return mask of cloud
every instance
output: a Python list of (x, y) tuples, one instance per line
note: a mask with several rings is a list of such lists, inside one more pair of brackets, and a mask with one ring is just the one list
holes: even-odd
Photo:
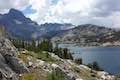
[(111, 14), (117, 11), (120, 11), (120, 4), (119, 6), (120, 0), (96, 0), (96, 5), (94, 7), (92, 13), (91, 11), (92, 15), (100, 16), (101, 17), (108, 16), (113, 15)]
[(110, 21), (111, 19), (112, 27), (115, 28), (120, 28), (120, 21), (119, 23), (120, 19), (120, 11), (116, 11), (118, 12), (114, 12), (111, 16), (109, 16)]
[(13, 8), (18, 9), (23, 9), (27, 6), (29, 5), (29, 0), (0, 0), (0, 13), (5, 13), (9, 11), (9, 9)]
[[(112, 13), (112, 9), (109, 13), (109, 10), (104, 9), (104, 6), (111, 7), (109, 3), (106, 2), (110, 2), (108, 0), (104, 1), (106, 0), (57, 0), (55, 4), (51, 3), (54, 1), (52, 0), (31, 0), (31, 4), (33, 9), (37, 10), (35, 14), (27, 15), (30, 17), (34, 20), (41, 24), (42, 23), (50, 22), (51, 23), (57, 22), (60, 23), (68, 23), (79, 24), (92, 23), (96, 24), (94, 23), (99, 23), (101, 22), (103, 26), (105, 24), (107, 23), (102, 23), (102, 22), (98, 20), (100, 20), (99, 17), (102, 17), (107, 16)], [(98, 18), (96, 18), (97, 16)]]
[(32, 5), (31, 3), (33, 9), (37, 10), (37, 12), (35, 14), (29, 15), (33, 20), (35, 20), (40, 23), (51, 22), (59, 22), (70, 23), (68, 22), (72, 23), (71, 20), (72, 22), (74, 18), (75, 19), (79, 17), (86, 16), (88, 16), (89, 11), (92, 9), (93, 1), (95, 0), (58, 0), (55, 5), (54, 3), (53, 5), (52, 0), (31, 0)]
[[(11, 8), (14, 8), (22, 10), (27, 13), (25, 15), (29, 17), (33, 20), (39, 23), (40, 24), (48, 22), (48, 23), (52, 23), (56, 22), (59, 23), (70, 23), (78, 25), (79, 24), (84, 24), (89, 23), (101, 25), (112, 27), (120, 27), (119, 21), (120, 17), (120, 4), (119, 6), (120, 0), (0, 0), (0, 12), (2, 13), (7, 11)], [(30, 10), (26, 11), (28, 8), (26, 7), (29, 7), (29, 9)], [(29, 12), (32, 12), (30, 15)]]

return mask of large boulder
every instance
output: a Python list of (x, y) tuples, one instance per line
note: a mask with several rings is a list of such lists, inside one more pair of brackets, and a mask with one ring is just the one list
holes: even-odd
[(24, 61), (22, 61), (16, 57), (10, 55), (6, 55), (5, 58), (8, 64), (15, 72), (21, 74), (19, 73), (23, 73), (29, 70), (27, 68), (26, 65), (22, 62)]
[(17, 50), (9, 40), (3, 37), (0, 37), (0, 80), (18, 80), (18, 75), (20, 74), (28, 71), (28, 69), (24, 63), (17, 57), (18, 53), (18, 51)]

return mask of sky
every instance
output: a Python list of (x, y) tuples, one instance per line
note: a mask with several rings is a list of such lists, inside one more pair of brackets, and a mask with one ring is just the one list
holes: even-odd
[(120, 28), (120, 4), (120, 0), (0, 0), (0, 13), (2, 14), (6, 13), (12, 8), (14, 8), (23, 12), (25, 15), (26, 16), (39, 23), (39, 24), (48, 23), (71, 23), (75, 25), (86, 24), (94, 24), (101, 25), (114, 28)]

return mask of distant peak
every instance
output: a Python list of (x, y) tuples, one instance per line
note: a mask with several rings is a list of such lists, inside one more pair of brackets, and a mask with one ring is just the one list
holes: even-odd
[(20, 12), (21, 13), (19, 10), (15, 9), (14, 10), (13, 8), (9, 10), (9, 13)]
[(24, 14), (20, 11), (12, 8), (13, 9), (10, 9), (8, 14), (6, 15), (8, 16), (15, 19), (24, 18), (25, 18)]
[(19, 11), (17, 9), (11, 8), (10, 11)]
[(17, 15), (22, 15), (24, 14), (20, 11), (16, 9), (12, 9), (14, 8), (10, 9), (8, 14), (11, 14), (14, 15), (12, 14)]

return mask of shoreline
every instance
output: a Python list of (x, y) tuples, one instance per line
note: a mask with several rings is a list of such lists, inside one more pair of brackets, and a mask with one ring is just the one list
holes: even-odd
[[(78, 44), (72, 43), (60, 43), (57, 45), (65, 45), (65, 47), (74, 47), (86, 48), (90, 48), (103, 47), (120, 47), (120, 45), (108, 45), (102, 46), (104, 45), (92, 46), (83, 46)], [(71, 46), (69, 46), (69, 45), (70, 45)]]

